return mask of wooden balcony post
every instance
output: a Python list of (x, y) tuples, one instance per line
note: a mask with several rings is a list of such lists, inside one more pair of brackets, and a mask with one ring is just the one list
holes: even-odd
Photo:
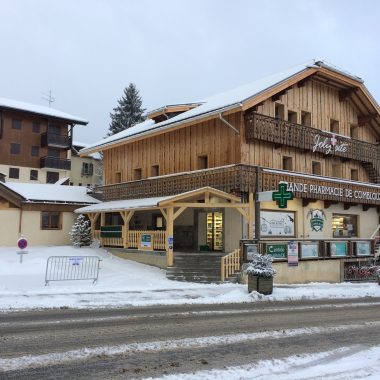
[(122, 211), (120, 213), (123, 219), (124, 223), (122, 231), (123, 243), (123, 247), (125, 248), (129, 248), (129, 223), (131, 219), (134, 214), (134, 211)]
[[(101, 219), (100, 227), (105, 226), (105, 212), (102, 212), (100, 213)], [(103, 246), (103, 238), (101, 236), (101, 232), (100, 234), (100, 245)]]
[(91, 224), (91, 232), (93, 238), (94, 236), (94, 234), (96, 222), (98, 218), (99, 214), (100, 213), (92, 213), (88, 214), (88, 216), (89, 219)]

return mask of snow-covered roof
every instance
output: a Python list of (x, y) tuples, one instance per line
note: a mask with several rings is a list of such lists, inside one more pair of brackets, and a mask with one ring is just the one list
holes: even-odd
[(145, 209), (149, 209), (162, 206), (164, 201), (183, 199), (199, 195), (203, 192), (208, 192), (217, 197), (224, 197), (228, 199), (232, 199), (239, 202), (239, 198), (232, 195), (208, 186), (201, 188), (184, 192), (179, 194), (167, 196), (135, 199), (121, 200), (112, 201), (99, 203), (99, 204), (88, 206), (75, 210), (76, 213), (103, 212), (102, 211), (110, 212), (126, 210)]
[[(75, 150), (75, 148), (79, 148), (79, 150), (87, 147), (91, 144), (87, 143), (79, 142), (75, 140), (74, 140), (72, 144)], [(102, 157), (101, 156), (99, 153), (93, 153), (88, 155), (88, 157), (90, 157), (96, 160), (101, 160)]]
[(80, 186), (69, 186), (53, 184), (37, 184), (31, 183), (9, 182), (4, 183), (0, 183), (0, 186), (5, 186), (22, 197), (29, 202), (49, 202), (53, 203), (57, 202), (62, 203), (91, 204), (98, 203), (101, 202), (87, 194), (87, 188)]
[(144, 114), (146, 116), (148, 116), (154, 114), (158, 112), (163, 112), (169, 109), (179, 107), (185, 107), (192, 108), (200, 105), (202, 103), (200, 102), (194, 102), (190, 103), (184, 103), (168, 104), (155, 109), (149, 111)]
[(122, 200), (113, 201), (98, 203), (99, 204), (83, 207), (74, 211), (77, 213), (102, 212), (108, 212), (125, 210), (132, 209), (146, 209), (153, 208), (158, 206), (159, 202), (172, 198), (174, 196), (167, 196), (163, 197), (157, 197), (136, 199)]
[(210, 97), (200, 101), (200, 105), (167, 120), (157, 123), (150, 119), (136, 125), (121, 132), (101, 140), (80, 151), (84, 154), (95, 149), (101, 150), (101, 148), (111, 145), (122, 140), (125, 141), (134, 137), (146, 135), (159, 130), (163, 130), (188, 120), (219, 113), (240, 106), (244, 102), (256, 96), (266, 90), (285, 81), (299, 73), (313, 67), (321, 67), (316, 65), (314, 60), (304, 64), (295, 66), (288, 69), (245, 85), (236, 88)]
[(10, 99), (4, 98), (0, 98), (0, 108), (6, 108), (16, 110), (20, 110), (40, 115), (49, 116), (61, 119), (78, 124), (87, 125), (88, 121), (80, 117), (75, 116), (52, 108), (44, 106), (27, 103)]

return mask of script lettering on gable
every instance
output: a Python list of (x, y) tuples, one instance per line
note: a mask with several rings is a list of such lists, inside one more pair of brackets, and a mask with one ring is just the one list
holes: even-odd
[(331, 138), (326, 137), (324, 138), (320, 136), (322, 135), (317, 134), (319, 135), (315, 135), (314, 142), (312, 149), (313, 152), (317, 152), (316, 151), (324, 153), (327, 155), (336, 152), (344, 153), (348, 151), (349, 144), (345, 143), (339, 143), (339, 142), (334, 134)]

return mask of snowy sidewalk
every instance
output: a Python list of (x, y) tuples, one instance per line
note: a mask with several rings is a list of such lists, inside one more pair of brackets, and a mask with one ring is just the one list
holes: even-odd
[[(171, 281), (166, 278), (164, 270), (126, 260), (113, 256), (103, 249), (83, 248), (79, 249), (69, 246), (59, 247), (36, 247), (30, 248), (21, 265), (15, 248), (0, 248), (0, 310), (37, 308), (58, 307), (88, 308), (93, 307), (109, 307), (182, 304), (195, 304), (239, 302), (251, 302), (263, 300), (279, 301), (284, 300), (352, 298), (359, 297), (380, 297), (380, 285), (373, 283), (352, 284), (348, 283), (334, 284), (276, 285), (272, 296), (262, 296), (256, 293), (248, 294), (246, 285), (234, 284), (200, 284)], [(93, 286), (92, 281), (75, 281), (51, 282), (49, 286), (44, 285), (47, 257), (62, 255), (77, 256), (92, 255), (98, 256), (102, 260), (98, 283)]]

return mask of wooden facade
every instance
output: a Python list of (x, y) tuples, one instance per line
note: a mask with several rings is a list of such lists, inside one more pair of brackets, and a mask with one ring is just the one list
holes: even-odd
[[(380, 206), (380, 109), (360, 79), (317, 63), (281, 80), (248, 96), (245, 92), (241, 100), (221, 106), (203, 113), (196, 114), (196, 108), (190, 111), (187, 117), (164, 120), (162, 110), (150, 115), (156, 122), (151, 128), (90, 148), (86, 153), (103, 151), (104, 175), (104, 186), (96, 188), (97, 196), (105, 202), (132, 199), (141, 199), (181, 194), (206, 187), (210, 187), (238, 197), (243, 210), (236, 208), (245, 221), (236, 224), (236, 231), (223, 231), (235, 245), (241, 238), (261, 241), (262, 214), (268, 213), (280, 215), (283, 223), (289, 218), (294, 228), (291, 235), (285, 229), (276, 235), (280, 240), (301, 239), (305, 242), (338, 238), (349, 241), (348, 246), (358, 248), (352, 239), (361, 237), (373, 242)], [(296, 198), (289, 207), (289, 214), (285, 218), (271, 198), (259, 201), (259, 193), (277, 190), (284, 181)], [(239, 252), (235, 251), (223, 258), (222, 279), (240, 268)], [(313, 203), (324, 216), (325, 228), (314, 229), (309, 218)], [(166, 232), (166, 239), (173, 236), (174, 217), (164, 213), (165, 219), (172, 221)], [(201, 204), (188, 207), (215, 210), (217, 206)], [(173, 265), (172, 253), (165, 242), (169, 267)], [(271, 241), (274, 236), (270, 228), (263, 233), (266, 240)], [(323, 249), (312, 260), (325, 258)], [(189, 222), (198, 227), (203, 223), (190, 218)], [(337, 225), (345, 218), (349, 219), (342, 228)], [(176, 204), (177, 211), (172, 204), (172, 212), (179, 212), (181, 204)], [(126, 205), (120, 212), (129, 212)], [(257, 202), (252, 201), (256, 192)], [(329, 258), (335, 259), (330, 251)]]
[[(104, 166), (104, 181), (106, 185), (136, 180), (137, 171), (141, 169), (141, 178), (153, 177), (152, 168), (158, 166), (158, 176), (202, 169), (200, 158), (207, 157), (207, 167), (217, 167), (240, 162), (240, 143), (241, 137), (217, 119), (209, 121), (144, 139), (130, 144), (122, 145), (112, 149), (105, 150), (103, 158)], [(242, 121), (241, 114), (234, 114), (226, 118), (232, 125), (240, 125)]]
[[(342, 87), (334, 87), (330, 84), (325, 84), (312, 77), (302, 83), (293, 85), (277, 96), (272, 96), (264, 101), (244, 111), (241, 110), (222, 116), (234, 129), (217, 117), (190, 125), (177, 126), (174, 130), (145, 136), (104, 150), (104, 184), (112, 185), (154, 177), (203, 169), (206, 162), (207, 168), (215, 168), (227, 165), (243, 164), (278, 169), (284, 169), (301, 173), (365, 182), (380, 183), (380, 153), (377, 140), (380, 136), (379, 131), (369, 123), (358, 106), (348, 96), (344, 97)], [(329, 140), (334, 137), (338, 141), (337, 145), (343, 145), (345, 150), (326, 153), (326, 149), (318, 148), (313, 151), (313, 147), (318, 140), (321, 145), (325, 139)], [(290, 159), (291, 167), (284, 167), (284, 159)], [(276, 114), (280, 109), (281, 115)], [(314, 167), (318, 167), (317, 174)]]

